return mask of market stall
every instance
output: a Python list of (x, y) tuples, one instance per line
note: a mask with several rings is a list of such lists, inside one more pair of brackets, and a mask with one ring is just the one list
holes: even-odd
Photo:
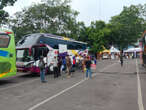
[(110, 48), (111, 59), (117, 59), (119, 54), (120, 54), (120, 51), (116, 48), (113, 46)]
[(139, 47), (135, 47), (137, 48), (132, 47), (134, 48), (130, 48), (124, 51), (124, 54), (129, 57), (126, 58), (136, 58), (140, 56), (140, 52), (143, 50)]

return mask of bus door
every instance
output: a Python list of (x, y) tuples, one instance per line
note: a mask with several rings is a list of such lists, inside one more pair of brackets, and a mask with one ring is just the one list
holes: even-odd
[(36, 61), (40, 59), (40, 56), (42, 56), (46, 57), (48, 52), (49, 52), (49, 49), (46, 47), (45, 46), (41, 47), (37, 46), (33, 46), (31, 50), (32, 52), (31, 53), (32, 55), (34, 60)]
[(33, 46), (31, 50), (31, 52), (34, 62), (34, 66), (38, 66), (38, 63), (40, 59), (40, 56), (44, 56), (42, 57), (46, 58), (49, 51), (49, 50), (46, 46), (42, 46), (36, 45), (38, 46)]
[[(40, 58), (40, 56), (44, 56), (45, 58), (46, 59), (47, 55), (47, 54), (49, 51), (49, 49), (47, 47), (43, 46), (36, 45), (38, 46), (34, 46), (31, 48), (31, 52), (34, 62), (34, 63), (31, 69), (31, 72), (34, 73), (40, 73), (40, 69), (38, 67), (39, 62)], [(45, 61), (46, 61), (46, 60), (45, 60)]]

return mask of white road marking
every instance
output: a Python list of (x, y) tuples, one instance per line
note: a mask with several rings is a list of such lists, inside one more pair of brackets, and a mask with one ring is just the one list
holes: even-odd
[(143, 102), (142, 95), (141, 86), (140, 79), (138, 66), (137, 62), (137, 58), (136, 60), (136, 64), (137, 76), (137, 84), (138, 88), (137, 86), (138, 90), (138, 102), (139, 110), (144, 110)]
[[(59, 96), (73, 88), (81, 84), (90, 78), (84, 78), (84, 79), (70, 87), (69, 87), (54, 95), (48, 98), (33, 106), (28, 109), (29, 110), (33, 110), (46, 103), (47, 102), (48, 102), (53, 99), (57, 97), (58, 96)], [(108, 68), (114, 65), (115, 64), (117, 63), (114, 63), (102, 69), (102, 71), (103, 71)], [(92, 77), (94, 77), (98, 74), (93, 74)]]
[(54, 95), (39, 103), (28, 109), (29, 110), (33, 110), (47, 102), (55, 98), (60, 95), (73, 88), (84, 82), (84, 81), (88, 79), (84, 79), (79, 82), (70, 87), (65, 89), (58, 93)]

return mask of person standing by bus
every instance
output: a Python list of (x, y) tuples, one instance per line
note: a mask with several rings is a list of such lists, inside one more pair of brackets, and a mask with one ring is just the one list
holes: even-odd
[(62, 61), (62, 57), (60, 56), (58, 56), (58, 65), (57, 63), (58, 67), (59, 76), (61, 76), (61, 69)]
[(66, 58), (66, 63), (67, 69), (68, 77), (71, 77), (71, 66), (72, 66), (70, 57), (69, 56), (68, 54)]
[(76, 64), (76, 59), (74, 55), (73, 58), (71, 59), (73, 59), (72, 64), (72, 68), (75, 72)]
[(43, 59), (45, 57), (41, 56), (40, 55), (40, 60), (38, 65), (40, 69), (40, 74), (41, 82), (44, 82), (42, 83), (46, 82), (45, 79), (45, 63)]
[(90, 78), (92, 78), (91, 67), (91, 61), (89, 56), (88, 55), (85, 62), (86, 68), (86, 77), (87, 79), (89, 75)]
[(54, 78), (55, 78), (59, 76), (58, 65), (58, 61), (56, 56), (55, 55), (52, 61), (53, 67)]

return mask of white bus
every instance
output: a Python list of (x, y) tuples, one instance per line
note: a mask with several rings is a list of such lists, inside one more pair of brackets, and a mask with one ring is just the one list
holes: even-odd
[[(78, 54), (87, 54), (88, 52), (86, 51), (87, 43), (82, 42), (72, 39), (60, 36), (50, 34), (42, 33), (37, 33), (35, 34), (30, 34), (23, 37), (17, 44), (16, 51), (17, 49), (17, 59), (16, 63), (18, 71), (30, 71), (35, 73), (39, 73), (39, 70), (37, 62), (39, 61), (40, 56), (42, 56), (42, 54), (45, 58), (50, 60), (50, 59), (54, 57), (54, 55), (59, 56), (57, 55), (61, 56), (70, 55), (70, 57), (72, 57)], [(59, 53), (59, 51), (65, 51), (62, 53)], [(47, 62), (47, 65), (49, 65), (49, 62)], [(65, 48), (60, 48), (60, 47), (64, 47)], [(65, 52), (66, 49), (68, 51), (66, 52)]]

